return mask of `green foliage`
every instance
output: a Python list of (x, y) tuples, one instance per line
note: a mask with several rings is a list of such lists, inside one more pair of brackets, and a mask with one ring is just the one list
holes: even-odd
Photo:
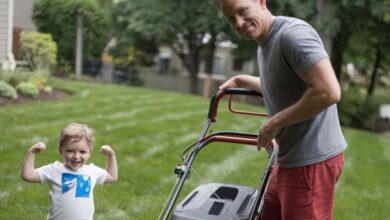
[(50, 75), (48, 71), (41, 69), (40, 70), (32, 71), (23, 70), (7, 71), (0, 71), (0, 80), (7, 82), (13, 86), (15, 86), (22, 82), (31, 82), (35, 85), (40, 89), (43, 89), (44, 87), (49, 85), (49, 75)]
[(92, 82), (96, 82), (96, 78), (86, 75), (77, 76), (76, 74), (70, 74), (67, 76), (67, 80), (68, 79), (76, 81)]
[(55, 69), (53, 70), (52, 75), (57, 76), (55, 77), (65, 78), (72, 74), (73, 72), (74, 74), (74, 70), (70, 64), (60, 64), (62, 65), (57, 65)]
[(381, 102), (378, 98), (372, 97), (369, 99), (366, 98), (365, 93), (361, 87), (353, 87), (347, 91), (343, 93), (343, 96), (338, 106), (339, 112), (340, 121), (342, 125), (356, 127), (360, 128), (369, 127), (370, 123), (372, 123), (378, 116), (379, 106)]
[(19, 83), (16, 87), (17, 91), (18, 91), (22, 94), (26, 96), (32, 97), (35, 98), (38, 96), (39, 92), (39, 90), (33, 83), (29, 82), (21, 82), (23, 83)]
[(390, 48), (390, 43), (388, 31), (383, 30), (390, 30), (390, 21), (386, 19), (386, 15), (390, 15), (390, 4), (383, 1), (373, 3), (369, 1), (364, 4), (364, 8), (359, 10), (363, 11), (359, 14), (359, 18), (364, 17), (364, 19), (357, 19), (362, 23), (355, 24), (358, 23), (354, 21), (355, 29), (351, 35), (345, 56), (347, 61), (354, 64), (357, 69), (360, 76), (366, 78), (366, 85), (369, 95), (373, 94), (376, 85), (383, 86), (389, 86), (385, 84), (387, 80), (381, 80), (381, 78), (386, 78), (388, 74), (390, 65), (390, 57), (387, 52)]
[(44, 69), (48, 70), (56, 64), (57, 52), (57, 45), (53, 40), (51, 35), (37, 32), (22, 32), (20, 42), (21, 40), (20, 59), (27, 61), (29, 65), (32, 70), (37, 70)]
[[(226, 26), (226, 22), (222, 19), (220, 14), (210, 0), (189, 0), (183, 1), (171, 0), (159, 1), (157, 5), (155, 0), (131, 0), (120, 2), (117, 6), (117, 16), (116, 25), (122, 35), (120, 36), (120, 40), (132, 45), (138, 50), (144, 51), (148, 54), (152, 54), (157, 52), (157, 45), (165, 44), (170, 46), (175, 53), (181, 58), (185, 67), (190, 73), (193, 80), (191, 85), (192, 89), (197, 88), (196, 83), (197, 83), (196, 76), (198, 72), (199, 63), (201, 59), (201, 52), (204, 48), (209, 46), (204, 40), (206, 35), (211, 35), (212, 39), (217, 37)], [(137, 55), (144, 55), (141, 52)]]
[(61, 0), (38, 0), (34, 2), (34, 7), (33, 18), (37, 26), (39, 31), (51, 34), (58, 45), (58, 58), (59, 64), (72, 64), (74, 60), (75, 47), (76, 43), (76, 19), (79, 12), (82, 12), (84, 18), (83, 41), (83, 53), (86, 58), (99, 58), (108, 38), (109, 30), (109, 21), (108, 14), (105, 13), (105, 8), (101, 7), (96, 0), (69, 0), (65, 1)]
[(141, 79), (139, 75), (140, 75), (140, 72), (137, 66), (135, 65), (134, 65), (130, 67), (129, 72), (130, 70), (130, 75), (129, 80), (131, 85), (136, 86), (142, 86), (144, 83), (142, 79)]
[(6, 82), (2, 81), (0, 81), (0, 96), (3, 97), (15, 99), (18, 97), (17, 93), (14, 87)]
[(50, 91), (51, 85), (50, 87), (48, 79), (49, 75), (49, 72), (45, 71), (36, 71), (32, 73), (29, 79), (29, 83), (30, 82), (36, 87), (39, 89), (45, 90), (46, 91)]
[[(52, 87), (49, 82), (49, 72), (45, 70), (41, 69), (32, 72), (24, 70), (6, 71), (0, 71), (0, 81), (3, 81), (18, 89), (14, 91), (16, 92), (18, 91), (21, 93), (32, 97), (36, 97), (40, 90), (49, 93), (52, 91)], [(34, 87), (35, 89), (31, 88)]]
[(9, 70), (0, 70), (0, 81), (2, 81), (9, 82), (11, 77), (12, 77), (13, 71)]
[(268, 7), (274, 14), (278, 15), (283, 14), (283, 15), (296, 17), (303, 18), (308, 18), (314, 15), (315, 13), (315, 1), (307, 0), (280, 0), (278, 1), (270, 1), (266, 3)]
[(0, 80), (2, 80), (6, 82), (15, 87), (15, 86), (21, 82), (23, 82), (28, 81), (30, 77), (32, 72), (30, 71), (26, 71), (16, 70), (14, 71), (1, 71), (0, 74)]

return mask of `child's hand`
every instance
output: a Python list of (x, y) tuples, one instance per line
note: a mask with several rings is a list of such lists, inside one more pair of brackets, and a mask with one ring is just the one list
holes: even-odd
[(112, 148), (108, 145), (103, 145), (100, 150), (101, 153), (107, 156), (111, 156), (114, 155), (114, 152)]
[(35, 154), (38, 153), (44, 152), (46, 150), (46, 146), (43, 142), (39, 142), (35, 144), (28, 150), (31, 152)]

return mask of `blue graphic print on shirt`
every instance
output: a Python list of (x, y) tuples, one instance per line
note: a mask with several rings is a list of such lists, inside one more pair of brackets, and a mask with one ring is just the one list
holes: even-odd
[(62, 176), (62, 184), (61, 182), (62, 189), (62, 193), (66, 193), (67, 192), (76, 186), (76, 190), (75, 197), (85, 197), (89, 198), (89, 196), (91, 188), (91, 178), (88, 176), (79, 175), (70, 173), (63, 173)]

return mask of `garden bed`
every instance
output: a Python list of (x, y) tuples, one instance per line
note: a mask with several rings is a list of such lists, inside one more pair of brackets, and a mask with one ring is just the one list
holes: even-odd
[(19, 94), (18, 97), (19, 98), (13, 99), (6, 98), (4, 97), (0, 97), (0, 106), (8, 105), (21, 104), (28, 103), (33, 101), (42, 100), (56, 100), (65, 97), (69, 95), (67, 92), (60, 90), (53, 90), (53, 91), (49, 93), (41, 91), (37, 97), (35, 98), (30, 97)]

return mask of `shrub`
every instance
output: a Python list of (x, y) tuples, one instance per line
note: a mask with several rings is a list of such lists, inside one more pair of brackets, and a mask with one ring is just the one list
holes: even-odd
[(26, 83), (34, 85), (35, 88), (38, 89), (38, 95), (40, 90), (41, 90), (47, 93), (51, 93), (53, 89), (49, 84), (49, 72), (41, 69), (33, 72), (24, 70), (6, 71), (0, 71), (0, 81), (6, 82), (6, 83), (15, 88), (19, 88), (21, 83), (22, 87), (24, 88), (18, 89), (22, 94), (27, 95), (32, 97), (36, 97), (35, 93), (36, 95), (35, 89), (29, 88), (28, 87), (32, 87), (28, 85), (26, 90), (25, 88), (24, 90), (25, 85), (23, 84), (22, 83)]
[(356, 87), (352, 87), (349, 91), (344, 93), (342, 98), (338, 105), (340, 120), (341, 124), (343, 125), (361, 128), (366, 128), (370, 122), (373, 122), (378, 116), (378, 111), (380, 103), (380, 100), (374, 97), (367, 99), (365, 94), (360, 90)]
[(64, 64), (60, 65), (57, 65), (53, 71), (52, 70), (52, 75), (53, 75), (57, 77), (64, 78), (69, 77), (69, 75), (71, 75), (74, 71), (72, 67), (68, 64)]
[(24, 82), (29, 81), (29, 80), (31, 76), (31, 72), (29, 71), (14, 71), (8, 82), (10, 84), (15, 87), (22, 82)]
[(3, 97), (15, 99), (18, 97), (17, 93), (14, 87), (13, 88), (10, 84), (6, 83), (8, 82), (0, 81), (0, 96)]
[(57, 45), (53, 40), (51, 35), (42, 33), (34, 32), (22, 32), (20, 42), (21, 40), (20, 55), (20, 59), (27, 61), (29, 65), (32, 70), (43, 69), (48, 70), (56, 64), (57, 54)]
[(10, 78), (12, 77), (13, 73), (11, 70), (0, 70), (0, 81), (9, 82)]
[(48, 79), (49, 73), (46, 71), (40, 70), (38, 71), (32, 72), (30, 76), (29, 81), (30, 82), (35, 85), (38, 89), (44, 90), (45, 88), (49, 86)]
[(35, 98), (38, 96), (39, 92), (39, 90), (33, 83), (29, 82), (23, 82), (19, 84), (18, 84), (16, 88), (21, 94)]
[(53, 90), (52, 86), (47, 85), (47, 86), (44, 87), (43, 90), (45, 93), (51, 93)]
[(29, 71), (22, 71), (18, 70), (12, 71), (7, 70), (9, 71), (1, 71), (0, 74), (0, 80), (6, 82), (14, 87), (21, 82), (23, 82), (28, 81), (31, 75), (31, 72)]

